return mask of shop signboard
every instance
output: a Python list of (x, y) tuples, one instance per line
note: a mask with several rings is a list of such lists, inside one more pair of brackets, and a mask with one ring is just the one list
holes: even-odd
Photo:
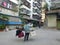
[(15, 10), (17, 9), (13, 9), (17, 6), (14, 2), (11, 1), (13, 0), (0, 0), (0, 6), (7, 8), (8, 9)]
[(2, 6), (7, 7), (7, 2), (2, 2)]

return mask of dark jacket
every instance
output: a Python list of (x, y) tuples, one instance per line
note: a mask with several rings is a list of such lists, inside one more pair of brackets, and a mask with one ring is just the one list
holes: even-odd
[(22, 31), (21, 30), (17, 30), (16, 32), (16, 36), (18, 36)]

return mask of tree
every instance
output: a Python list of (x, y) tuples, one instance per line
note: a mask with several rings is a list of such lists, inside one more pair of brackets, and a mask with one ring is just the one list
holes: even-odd
[(45, 11), (48, 11), (48, 4), (46, 2), (43, 8), (42, 6), (42, 9), (45, 9)]

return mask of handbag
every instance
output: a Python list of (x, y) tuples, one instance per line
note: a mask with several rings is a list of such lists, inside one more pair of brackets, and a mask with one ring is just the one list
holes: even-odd
[(32, 27), (31, 26), (30, 31), (36, 29)]
[(30, 36), (36, 36), (36, 30), (35, 32), (34, 30), (30, 32)]

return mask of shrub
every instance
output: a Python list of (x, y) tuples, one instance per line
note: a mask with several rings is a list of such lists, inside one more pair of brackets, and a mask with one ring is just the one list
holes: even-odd
[(0, 24), (0, 30), (4, 30), (5, 28), (5, 24)]

